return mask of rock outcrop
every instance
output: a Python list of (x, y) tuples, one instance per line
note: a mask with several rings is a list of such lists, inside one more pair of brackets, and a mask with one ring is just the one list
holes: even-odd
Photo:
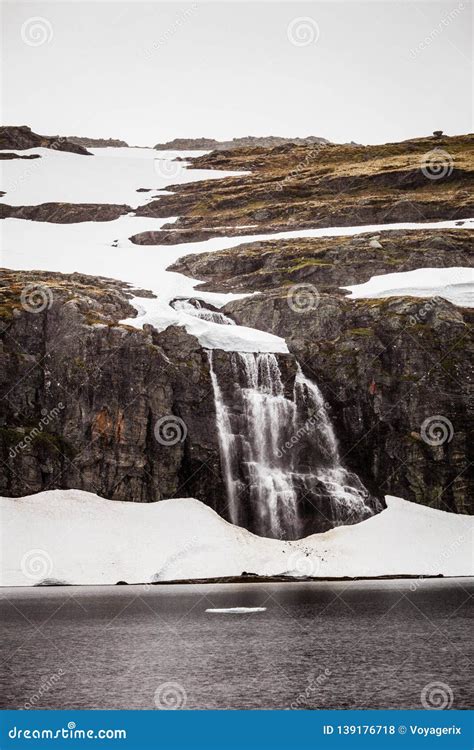
[(276, 136), (247, 136), (226, 141), (221, 141), (211, 138), (176, 138), (165, 143), (158, 144), (153, 147), (157, 150), (199, 150), (228, 151), (237, 148), (251, 148), (255, 147), (268, 148), (272, 148), (287, 144), (303, 145), (322, 144), (329, 143), (329, 141), (320, 137), (311, 136), (304, 138), (288, 138)]
[(22, 150), (34, 148), (49, 148), (60, 151), (66, 151), (84, 155), (91, 155), (84, 146), (78, 144), (65, 137), (40, 135), (32, 131), (30, 127), (26, 126), (4, 126), (0, 128), (0, 149), (5, 149)]
[(67, 139), (72, 143), (88, 148), (117, 147), (128, 147), (128, 143), (122, 140), (110, 138), (106, 139), (102, 138), (94, 138), (74, 136), (68, 136)]
[(219, 251), (187, 255), (175, 262), (169, 269), (204, 281), (195, 288), (218, 292), (236, 292), (265, 291), (289, 284), (302, 282), (314, 284), (319, 290), (329, 290), (333, 293), (342, 294), (340, 287), (364, 283), (373, 276), (386, 273), (409, 271), (420, 268), (445, 268), (459, 266), (468, 267), (472, 261), (472, 230), (459, 228), (452, 230), (415, 230), (409, 231), (397, 230), (380, 234), (366, 233), (350, 236), (270, 240), (243, 244)]
[(133, 210), (130, 206), (123, 204), (103, 204), (57, 203), (53, 202), (29, 206), (13, 206), (6, 204), (0, 204), (0, 219), (13, 218), (65, 224), (94, 221), (112, 221)]

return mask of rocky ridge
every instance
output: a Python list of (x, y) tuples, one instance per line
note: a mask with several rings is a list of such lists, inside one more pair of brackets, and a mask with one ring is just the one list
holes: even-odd
[(108, 138), (94, 138), (74, 136), (68, 136), (67, 140), (72, 143), (88, 148), (117, 147), (128, 147), (128, 143), (120, 139)]
[(180, 258), (169, 269), (203, 281), (195, 289), (217, 292), (235, 292), (266, 291), (298, 282), (311, 283), (319, 290), (325, 290), (338, 295), (345, 294), (340, 287), (367, 282), (374, 275), (432, 267), (445, 268), (471, 265), (473, 257), (473, 230), (459, 228), (451, 230), (398, 230), (380, 233), (366, 233), (350, 236), (270, 240), (242, 244), (225, 250), (186, 255)]
[(330, 143), (326, 139), (319, 137), (311, 136), (304, 138), (290, 138), (274, 136), (247, 136), (225, 141), (221, 141), (211, 138), (176, 138), (165, 143), (159, 143), (153, 147), (157, 150), (200, 150), (227, 151), (242, 147), (251, 147), (272, 148), (287, 144), (296, 144), (301, 145)]
[(137, 215), (161, 218), (180, 216), (176, 223), (162, 226), (162, 231), (135, 235), (131, 240), (141, 244), (153, 244), (191, 242), (211, 236), (264, 233), (321, 227), (463, 219), (474, 215), (472, 192), (474, 180), (474, 135), (426, 138), (390, 144), (368, 146), (323, 144), (307, 146), (288, 144), (274, 148), (237, 148), (227, 152), (215, 152), (191, 160), (194, 168), (248, 171), (246, 175), (168, 186), (172, 192), (137, 209)]

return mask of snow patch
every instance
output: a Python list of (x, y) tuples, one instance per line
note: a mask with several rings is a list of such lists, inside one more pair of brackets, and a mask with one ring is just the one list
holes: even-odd
[(199, 318), (186, 312), (182, 309), (176, 309), (158, 299), (132, 298), (131, 303), (138, 311), (138, 316), (125, 319), (119, 322), (141, 329), (148, 324), (161, 331), (172, 325), (184, 326), (188, 333), (195, 336), (203, 347), (207, 349), (219, 349), (227, 351), (256, 352), (288, 353), (288, 348), (284, 339), (272, 334), (260, 330), (242, 326), (226, 326)]
[(384, 298), (394, 296), (441, 297), (457, 305), (465, 307), (474, 307), (474, 269), (467, 267), (452, 267), (448, 268), (422, 268), (407, 272), (393, 273), (374, 276), (366, 283), (343, 287), (351, 292), (350, 299), (371, 298)]
[(74, 584), (114, 584), (121, 580), (131, 583), (237, 576), (248, 570), (263, 576), (282, 575), (325, 577), (399, 575), (431, 575), (460, 576), (473, 574), (472, 538), (473, 518), (436, 510), (392, 497), (387, 498), (388, 509), (356, 525), (341, 527), (297, 541), (289, 542), (259, 537), (224, 520), (209, 507), (194, 499), (172, 499), (147, 504), (106, 500), (91, 493), (77, 490), (54, 490), (19, 498), (0, 498), (0, 512), (2, 532), (2, 569), (0, 583), (4, 586), (31, 586), (53, 579)]

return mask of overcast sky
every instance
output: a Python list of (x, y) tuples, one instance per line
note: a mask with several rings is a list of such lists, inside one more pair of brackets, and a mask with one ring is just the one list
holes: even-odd
[(118, 137), (138, 145), (150, 145), (176, 137), (210, 136), (220, 138), (248, 135), (324, 136), (333, 141), (384, 142), (430, 134), (437, 128), (451, 134), (472, 131), (471, 33), (471, 8), (467, 0), (452, 2), (333, 2), (146, 2), (15, 2), (3, 2), (2, 117), (3, 124), (29, 124), (37, 133)]

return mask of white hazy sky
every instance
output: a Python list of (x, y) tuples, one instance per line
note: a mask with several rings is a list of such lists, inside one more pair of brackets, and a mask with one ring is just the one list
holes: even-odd
[(37, 133), (122, 138), (135, 145), (150, 145), (176, 137), (206, 136), (224, 138), (246, 135), (321, 135), (334, 141), (383, 142), (430, 134), (437, 128), (451, 134), (472, 131), (472, 91), (471, 6), (467, 0), (451, 2), (385, 1), (303, 2), (114, 2), (20, 2), (2, 2), (2, 120), (4, 124), (29, 124)]

